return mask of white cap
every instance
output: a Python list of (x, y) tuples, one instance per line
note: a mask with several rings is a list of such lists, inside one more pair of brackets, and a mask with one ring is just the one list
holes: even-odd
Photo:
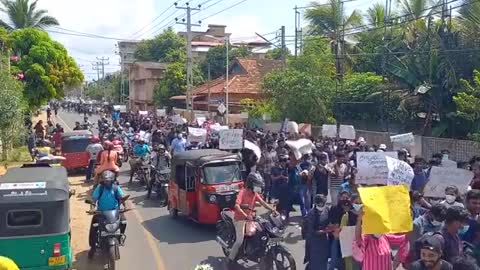
[(357, 142), (361, 143), (366, 142), (364, 138), (365, 137), (359, 137), (357, 140)]
[(386, 150), (387, 148), (388, 147), (384, 144), (380, 144), (379, 147), (379, 149)]

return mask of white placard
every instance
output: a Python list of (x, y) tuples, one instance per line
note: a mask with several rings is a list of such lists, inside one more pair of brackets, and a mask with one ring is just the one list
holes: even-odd
[(322, 137), (327, 138), (336, 138), (337, 136), (337, 126), (335, 125), (324, 125), (326, 124), (322, 125)]
[(228, 129), (224, 130), (219, 131), (219, 148), (222, 149), (242, 149), (243, 147), (243, 129)]
[(186, 121), (184, 121), (184, 119), (179, 115), (177, 114), (172, 117), (172, 122), (176, 124), (177, 125), (182, 125), (186, 123)]
[(353, 243), (355, 239), (355, 226), (345, 226), (343, 227), (342, 227), (340, 232), (339, 235), (340, 246), (343, 259), (344, 258), (353, 256)]
[(357, 183), (371, 185), (390, 185), (405, 184), (409, 186), (413, 178), (413, 170), (409, 164), (407, 163), (391, 157), (389, 156), (396, 152), (357, 152), (357, 165), (358, 171), (356, 178)]
[(156, 113), (158, 117), (162, 116), (166, 116), (166, 110), (164, 109), (158, 109), (157, 108)]
[(292, 121), (289, 121), (287, 124), (287, 132), (289, 133), (293, 133), (298, 134), (299, 132), (299, 126), (296, 122)]
[(429, 180), (426, 185), (424, 189), (424, 196), (428, 197), (441, 198), (445, 197), (445, 188), (449, 186), (456, 186), (461, 194), (466, 193), (470, 183), (474, 176), (472, 172), (468, 170), (461, 169), (448, 167), (439, 167), (433, 166), (430, 172)]
[(261, 158), (261, 151), (259, 147), (255, 144), (252, 142), (248, 140), (244, 140), (244, 148), (246, 148), (252, 150), (254, 152), (258, 159), (259, 161)]
[(188, 127), (188, 133), (189, 131), (188, 138), (188, 142), (192, 142), (205, 143), (207, 135), (207, 130), (202, 128), (196, 128)]
[(300, 139), (295, 141), (289, 140), (287, 140), (286, 143), (290, 148), (294, 154), (297, 159), (299, 159), (305, 154), (311, 154), (314, 147), (314, 146), (311, 140), (307, 139)]
[(230, 128), (227, 126), (221, 126), (220, 124), (216, 123), (215, 124), (210, 126), (210, 127), (213, 131), (218, 132), (222, 130), (227, 130)]
[(205, 121), (206, 121), (206, 117), (202, 116), (198, 116), (197, 118), (196, 116), (197, 124), (200, 126), (202, 126)]
[(340, 125), (339, 130), (339, 137), (342, 139), (347, 139), (352, 140), (356, 139), (356, 135), (354, 126), (352, 125)]
[(263, 126), (264, 131), (269, 131), (275, 133), (281, 132), (280, 131), (282, 127), (282, 123), (279, 123), (276, 122), (272, 123), (268, 123)]
[(403, 148), (410, 150), (414, 147), (415, 143), (415, 141), (413, 133), (404, 133), (406, 134), (402, 134), (391, 136), (390, 137), (392, 144), (394, 150), (400, 150)]
[(311, 128), (311, 124), (301, 123), (299, 125), (298, 123), (299, 133), (310, 135), (312, 134)]
[(142, 115), (148, 115), (148, 111), (139, 111), (139, 114)]

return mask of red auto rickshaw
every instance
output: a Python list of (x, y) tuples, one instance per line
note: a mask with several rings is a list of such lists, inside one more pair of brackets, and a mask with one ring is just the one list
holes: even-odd
[(86, 151), (87, 146), (90, 144), (93, 133), (87, 130), (81, 130), (79, 131), (67, 132), (63, 134), (62, 138), (61, 149), (61, 155), (66, 158), (61, 164), (68, 170), (72, 170), (76, 169), (87, 168), (89, 164), (90, 156), (89, 152)]
[(243, 182), (241, 178), (241, 160), (240, 155), (214, 149), (202, 149), (200, 150), (192, 150), (175, 154), (172, 159), (171, 166), (171, 175), (168, 193), (168, 209), (171, 216), (176, 217), (179, 212), (187, 216), (196, 222), (203, 224), (216, 224), (220, 217), (221, 210), (228, 208), (232, 208), (235, 204), (237, 192), (243, 187)]

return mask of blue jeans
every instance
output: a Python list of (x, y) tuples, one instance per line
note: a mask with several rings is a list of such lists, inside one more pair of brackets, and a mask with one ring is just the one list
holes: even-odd
[(292, 209), (294, 202), (298, 201), (298, 202), (300, 206), (302, 217), (306, 215), (307, 214), (307, 210), (305, 206), (306, 189), (307, 189), (305, 185), (299, 185), (292, 190), (290, 196), (290, 208), (288, 212)]
[(86, 182), (89, 182), (91, 179), (94, 171), (96, 160), (91, 160), (90, 159), (89, 164), (86, 171)]

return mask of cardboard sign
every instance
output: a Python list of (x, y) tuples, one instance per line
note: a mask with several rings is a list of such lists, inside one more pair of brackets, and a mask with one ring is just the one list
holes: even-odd
[(327, 138), (336, 138), (337, 136), (337, 126), (335, 125), (324, 125), (326, 124), (322, 125), (322, 137)]
[(188, 133), (189, 131), (188, 138), (188, 142), (194, 142), (201, 143), (205, 143), (207, 135), (207, 130), (202, 128), (196, 128), (188, 127)]
[(176, 114), (172, 117), (172, 122), (176, 124), (177, 125), (182, 125), (186, 123), (186, 122), (180, 115)]
[(242, 149), (243, 147), (243, 129), (228, 129), (224, 130), (219, 131), (219, 148), (222, 149)]
[(311, 124), (301, 123), (299, 124), (298, 125), (299, 133), (308, 135), (308, 136), (312, 135), (312, 126)]
[(281, 132), (280, 131), (282, 127), (282, 123), (268, 123), (263, 126), (264, 131), (269, 131), (275, 133)]
[(145, 115), (144, 116), (148, 115), (148, 111), (141, 111), (137, 112), (141, 115)]
[(200, 126), (202, 126), (205, 121), (206, 121), (206, 117), (202, 116), (204, 117), (196, 117), (197, 124)]
[(299, 132), (299, 126), (296, 122), (292, 121), (289, 121), (287, 124), (287, 132), (289, 133), (293, 133), (298, 134)]
[(354, 226), (344, 226), (343, 228), (342, 226), (339, 236), (340, 246), (343, 258), (353, 256), (353, 250), (352, 250), (354, 239), (355, 241), (355, 231), (356, 227)]
[(157, 108), (156, 113), (158, 117), (165, 116), (166, 116), (166, 110), (164, 109), (158, 109)]
[(413, 170), (409, 164), (394, 158), (390, 157), (394, 152), (357, 152), (357, 164), (358, 172), (356, 177), (357, 183), (369, 185), (396, 185), (403, 184), (410, 186), (411, 182), (413, 179)]
[(356, 135), (354, 126), (350, 125), (340, 125), (339, 132), (339, 136), (341, 139), (345, 139), (352, 140), (356, 139)]
[(364, 213), (362, 225), (362, 234), (368, 234), (402, 233), (411, 231), (413, 226), (412, 221), (412, 213), (410, 207), (410, 199), (408, 187), (404, 185), (397, 185), (395, 186), (369, 187), (362, 187), (358, 189), (363, 205), (363, 211)]
[(407, 134), (402, 134), (391, 136), (390, 137), (393, 147), (394, 150), (400, 150), (403, 148), (409, 149), (410, 150), (414, 147), (415, 143), (415, 141), (413, 133), (405, 133)]
[(429, 180), (426, 185), (424, 189), (424, 196), (428, 197), (441, 198), (445, 198), (445, 188), (449, 186), (456, 186), (461, 194), (464, 194), (467, 190), (470, 183), (474, 176), (472, 172), (468, 170), (461, 169), (449, 167), (439, 167), (433, 166), (430, 172)]
[(295, 141), (289, 140), (285, 142), (290, 148), (294, 154), (297, 159), (299, 159), (305, 154), (311, 154), (314, 147), (314, 146), (311, 140), (307, 139), (300, 139)]

